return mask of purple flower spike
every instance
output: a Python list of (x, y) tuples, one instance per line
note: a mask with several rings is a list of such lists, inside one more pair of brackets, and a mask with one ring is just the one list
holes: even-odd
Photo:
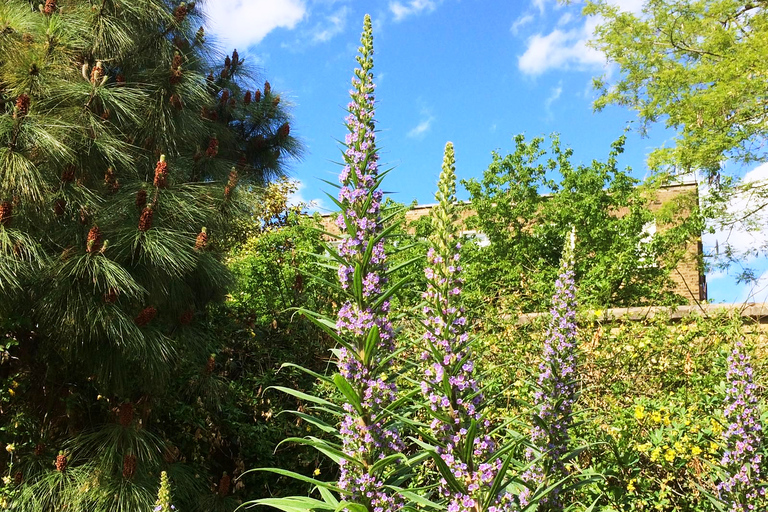
[[(496, 446), (487, 433), (489, 422), (483, 418), (477, 407), (484, 400), (474, 376), (474, 367), (468, 345), (469, 338), (465, 330), (466, 322), (460, 296), (463, 283), (459, 261), (460, 244), (456, 242), (454, 147), (449, 141), (445, 148), (445, 155), (436, 197), (438, 204), (434, 209), (433, 222), (434, 234), (433, 245), (427, 253), (428, 265), (425, 269), (427, 288), (423, 295), (427, 305), (423, 307), (426, 349), (421, 358), (426, 364), (421, 390), (435, 416), (431, 424), (432, 435), (438, 440), (437, 452), (457, 481), (464, 485), (460, 492), (449, 487), (445, 479), (441, 479), (439, 491), (448, 502), (448, 510), (452, 512), (475, 512), (483, 509), (489, 498), (488, 492), (502, 465), (501, 459), (490, 457)], [(514, 510), (512, 497), (504, 493), (491, 499), (490, 511)], [(466, 449), (471, 442), (471, 450)]]
[[(357, 395), (360, 407), (346, 402), (340, 429), (343, 451), (347, 458), (340, 461), (339, 488), (352, 493), (349, 501), (361, 504), (371, 511), (386, 512), (399, 510), (403, 504), (398, 494), (384, 488), (383, 469), (372, 470), (374, 462), (402, 450), (402, 443), (397, 432), (389, 424), (386, 408), (395, 400), (397, 386), (386, 378), (392, 362), (383, 362), (395, 349), (393, 328), (388, 316), (389, 304), (387, 300), (379, 301), (387, 284), (384, 240), (376, 240), (382, 230), (380, 209), (383, 193), (378, 190), (378, 155), (375, 143), (373, 64), (373, 42), (370, 17), (366, 15), (355, 77), (345, 124), (349, 132), (345, 137), (344, 166), (339, 177), (341, 185), (338, 198), (342, 211), (336, 222), (343, 235), (337, 252), (344, 261), (338, 268), (339, 281), (349, 298), (338, 310), (335, 330), (350, 348), (340, 348), (337, 364), (340, 373)], [(374, 346), (366, 346), (369, 339), (374, 339)]]
[[(570, 241), (563, 256), (560, 276), (554, 285), (556, 289), (552, 301), (551, 318), (543, 349), (543, 359), (539, 366), (538, 391), (534, 394), (535, 410), (543, 425), (536, 423), (531, 427), (531, 442), (533, 447), (525, 452), (530, 461), (536, 460), (523, 475), (523, 480), (538, 487), (545, 487), (564, 478), (568, 473), (564, 462), (568, 452), (570, 439), (568, 430), (572, 423), (572, 409), (577, 395), (576, 358), (576, 309), (573, 252), (575, 243), (575, 235), (572, 231)], [(541, 498), (538, 510), (555, 512), (563, 510), (559, 487), (555, 487), (547, 496)], [(526, 488), (520, 496), (521, 505), (527, 505), (530, 498), (530, 492)]]
[(740, 512), (765, 510), (765, 502), (765, 488), (756, 486), (762, 479), (761, 470), (762, 456), (758, 451), (761, 445), (762, 429), (750, 357), (745, 353), (743, 343), (738, 341), (728, 359), (727, 383), (724, 414), (727, 426), (722, 435), (725, 447), (721, 461), (721, 465), (725, 472), (725, 477), (717, 485), (719, 497), (725, 502), (729, 512)]

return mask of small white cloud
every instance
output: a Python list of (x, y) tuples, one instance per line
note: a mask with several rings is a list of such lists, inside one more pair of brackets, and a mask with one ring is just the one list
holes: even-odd
[(389, 3), (389, 8), (393, 15), (395, 21), (400, 21), (410, 16), (426, 11), (433, 11), (441, 0), (410, 0), (405, 2), (395, 1)]
[(296, 185), (296, 190), (288, 196), (287, 201), (288, 206), (294, 206), (303, 205), (309, 213), (320, 212), (326, 211), (327, 209), (324, 204), (322, 199), (314, 199), (308, 200), (305, 198), (303, 193), (306, 188), (306, 184), (300, 180), (292, 180)]
[(534, 14), (525, 14), (514, 21), (510, 29), (513, 34), (516, 35), (519, 33), (520, 28), (530, 23), (534, 20)]
[(551, 89), (550, 95), (545, 101), (545, 107), (548, 112), (553, 103), (561, 96), (562, 92), (562, 82), (563, 81), (559, 82), (557, 87)]
[(545, 10), (546, 0), (532, 0), (533, 5), (539, 10), (540, 14), (544, 14)]
[(407, 136), (411, 138), (419, 138), (424, 136), (431, 128), (432, 123), (434, 118), (431, 116), (421, 121), (417, 126), (416, 126), (408, 132)]
[(349, 8), (346, 5), (336, 12), (326, 17), (323, 23), (316, 25), (313, 31), (312, 40), (317, 43), (326, 42), (342, 32), (345, 28), (349, 12)]
[(566, 25), (573, 20), (573, 16), (571, 13), (567, 12), (568, 13), (565, 13), (558, 19), (557, 24), (558, 26), (562, 26)]
[(606, 61), (604, 55), (598, 51), (587, 46), (587, 40), (592, 34), (598, 20), (588, 19), (582, 27), (570, 30), (555, 29), (547, 35), (537, 34), (528, 39), (526, 51), (518, 59), (518, 67), (525, 74), (537, 76), (551, 69), (581, 69), (596, 68), (604, 66)]
[(293, 29), (304, 18), (307, 9), (305, 0), (282, 0), (278, 2), (270, 0), (218, 0), (204, 3), (204, 10), (210, 21), (210, 31), (228, 45), (243, 50), (258, 43), (273, 30), (277, 28)]

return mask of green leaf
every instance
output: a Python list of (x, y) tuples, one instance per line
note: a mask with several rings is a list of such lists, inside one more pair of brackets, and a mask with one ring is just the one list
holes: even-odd
[(358, 414), (362, 416), (364, 413), (359, 395), (349, 383), (341, 374), (338, 373), (333, 376), (333, 381), (339, 391), (344, 395), (348, 402), (354, 407)]

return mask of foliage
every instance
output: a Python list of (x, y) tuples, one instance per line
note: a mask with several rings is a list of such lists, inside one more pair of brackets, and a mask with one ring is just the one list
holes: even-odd
[(766, 160), (765, 140), (768, 130), (765, 89), (768, 18), (764, 2), (745, 2), (737, 0), (671, 0), (643, 2), (642, 13), (636, 14), (622, 11), (616, 4), (601, 0), (587, 3), (584, 14), (601, 17), (592, 45), (606, 55), (609, 61), (618, 64), (621, 74), (613, 83), (604, 77), (595, 81), (600, 95), (594, 106), (599, 110), (610, 104), (626, 106), (636, 111), (644, 133), (650, 123), (661, 122), (678, 132), (673, 147), (655, 149), (650, 158), (651, 167), (671, 166), (680, 174), (702, 169), (715, 178), (727, 160), (749, 162)]
[[(530, 141), (518, 134), (513, 153), (503, 156), (494, 152), (492, 162), (480, 181), (472, 179), (463, 182), (470, 194), (472, 209), (477, 213), (468, 224), (487, 236), (491, 246), (474, 250), (468, 257), (468, 304), (483, 307), (490, 302), (518, 311), (540, 311), (545, 309), (553, 292), (562, 251), (571, 226), (575, 226), (578, 241), (575, 256), (579, 303), (585, 306), (602, 307), (681, 303), (682, 299), (669, 292), (669, 272), (684, 256), (684, 248), (698, 227), (695, 197), (674, 206), (675, 210), (651, 212), (647, 206), (654, 193), (653, 186), (642, 186), (625, 171), (618, 169), (617, 158), (623, 152), (624, 136), (614, 143), (606, 162), (593, 161), (589, 166), (571, 164), (572, 149), (563, 148), (555, 135), (548, 150), (544, 148), (544, 138), (535, 138)], [(650, 239), (645, 227), (652, 223), (663, 227)]]
[(29, 1), (13, 0), (0, 4), (0, 304), (4, 341), (0, 378), (17, 386), (2, 396), (1, 442), (16, 445), (13, 464), (5, 451), (0, 461), (1, 473), (21, 475), (13, 484), (14, 510), (149, 510), (154, 502), (161, 469), (174, 481), (174, 503), (185, 511), (233, 509), (237, 503), (221, 488), (222, 465), (232, 474), (238, 455), (226, 456), (216, 437), (238, 422), (220, 412), (234, 413), (224, 395), (231, 383), (219, 378), (226, 372), (214, 356), (219, 350), (215, 319), (207, 316), (209, 306), (224, 298), (231, 277), (222, 261), (230, 231), (250, 216), (251, 196), (301, 151), (290, 131), (288, 111), (268, 83), (254, 95), (254, 79), (238, 52), (219, 56), (205, 38), (199, 6), (158, 0), (114, 1), (49, 0), (31, 9)]

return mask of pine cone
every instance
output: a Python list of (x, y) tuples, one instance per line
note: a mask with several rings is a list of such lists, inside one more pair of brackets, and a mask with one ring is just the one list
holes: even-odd
[(102, 243), (102, 236), (99, 227), (95, 224), (89, 231), (88, 236), (87, 234), (86, 252), (90, 253), (94, 253), (99, 251), (101, 247)]
[(154, 307), (150, 306), (140, 312), (134, 320), (135, 323), (140, 327), (144, 327), (156, 317), (157, 311)]
[(232, 62), (229, 56), (227, 56), (225, 57), (224, 66), (225, 68), (229, 68), (231, 66), (231, 62)]
[(285, 122), (287, 123), (282, 124), (278, 130), (278, 137), (284, 139), (288, 137), (290, 133), (290, 128), (289, 123)]
[(244, 105), (249, 105), (252, 101), (252, 95), (251, 91), (247, 91), (244, 96), (243, 101)]
[(220, 103), (223, 105), (224, 104), (229, 100), (230, 94), (230, 93), (228, 89), (223, 89), (222, 92), (220, 99)]
[(259, 103), (261, 99), (261, 92), (260, 90), (256, 90), (254, 94), (254, 102)]
[(208, 376), (209, 375), (214, 371), (215, 367), (215, 357), (216, 356), (212, 355), (208, 358), (205, 368), (205, 372)]
[(105, 121), (109, 120), (109, 119), (111, 116), (111, 112), (109, 109), (105, 109), (101, 116), (101, 119)]
[(125, 402), (119, 406), (118, 415), (118, 419), (120, 424), (124, 427), (130, 426), (133, 421), (134, 415), (134, 405), (130, 402)]
[(191, 308), (189, 308), (180, 315), (179, 319), (179, 323), (182, 325), (189, 325), (192, 321), (194, 317), (194, 310)]
[(62, 198), (58, 198), (54, 203), (54, 212), (57, 216), (61, 216), (65, 213), (66, 209), (66, 200)]
[(137, 192), (135, 203), (135, 204), (137, 208), (142, 209), (146, 206), (147, 200), (147, 191), (142, 189)]
[(187, 17), (188, 11), (186, 4), (183, 2), (174, 9), (174, 16), (177, 23), (181, 23)]
[(116, 77), (116, 83), (119, 85), (123, 85), (126, 83), (126, 79), (124, 75), (122, 73), (118, 73)]
[(181, 68), (176, 68), (178, 69), (172, 69), (171, 71), (171, 75), (169, 80), (172, 85), (176, 85), (176, 84), (180, 83), (183, 73)]
[(176, 109), (178, 110), (182, 110), (183, 108), (183, 104), (181, 98), (178, 93), (173, 93), (169, 99), (169, 103)]
[(108, 167), (105, 173), (104, 182), (108, 189), (108, 193), (114, 193), (118, 191), (120, 187), (119, 181), (117, 178), (113, 168), (112, 167)]
[(91, 84), (95, 85), (99, 84), (104, 76), (105, 72), (103, 65), (101, 61), (97, 61), (96, 65), (94, 67), (91, 72), (90, 78)]
[(205, 36), (204, 28), (201, 26), (196, 33), (195, 38), (195, 40), (197, 44), (201, 44), (204, 40), (204, 34)]
[(271, 86), (269, 82), (267, 81), (266, 80), (264, 87), (264, 96), (268, 96), (271, 92)]
[(74, 181), (75, 177), (75, 165), (68, 165), (62, 172), (61, 181), (64, 183), (69, 183)]
[(118, 297), (118, 292), (115, 288), (110, 288), (104, 295), (104, 302), (110, 304), (114, 304), (116, 301)]
[(0, 226), (9, 226), (13, 213), (13, 207), (11, 202), (5, 201), (0, 204)]
[(239, 55), (236, 49), (234, 49), (232, 55), (232, 61), (235, 65), (239, 64)]
[(60, 451), (55, 460), (55, 467), (57, 471), (62, 472), (66, 470), (67, 466), (67, 458), (64, 452)]
[(281, 100), (280, 96), (278, 95), (273, 99), (272, 104), (273, 107), (277, 107), (279, 104)]
[(57, 1), (55, 0), (46, 0), (43, 10), (43, 14), (50, 15), (56, 10), (57, 6)]
[(123, 473), (123, 477), (128, 480), (132, 479), (135, 473), (137, 465), (137, 460), (135, 455), (131, 454), (124, 455)]
[(210, 138), (208, 147), (206, 151), (206, 155), (211, 158), (215, 157), (218, 153), (218, 149), (219, 143), (216, 137), (212, 136)]
[(45, 451), (45, 445), (42, 443), (37, 443), (35, 447), (34, 454), (35, 456), (39, 457), (43, 455)]
[(228, 104), (230, 108), (234, 109), (236, 105), (236, 99), (233, 97), (232, 96), (229, 100)]
[(224, 472), (220, 480), (218, 488), (219, 495), (223, 497), (229, 494), (231, 479), (227, 472)]
[(207, 230), (204, 226), (200, 232), (197, 236), (195, 246), (195, 250), (200, 251), (205, 250), (208, 242), (208, 237)]
[(158, 188), (163, 189), (167, 187), (167, 180), (168, 174), (167, 170), (168, 166), (165, 159), (165, 155), (161, 155), (159, 160), (156, 165), (154, 179), (154, 186)]
[(24, 117), (28, 114), (31, 102), (30, 98), (27, 94), (23, 93), (17, 97), (16, 104), (16, 108), (14, 114), (14, 119), (19, 119)]
[(139, 221), (138, 228), (140, 231), (145, 232), (151, 229), (153, 221), (153, 209), (150, 207), (145, 207), (142, 213)]

